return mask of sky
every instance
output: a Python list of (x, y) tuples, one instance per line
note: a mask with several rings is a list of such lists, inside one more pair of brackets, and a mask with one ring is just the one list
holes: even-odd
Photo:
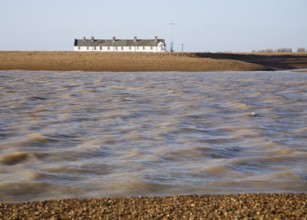
[(141, 39), (151, 39), (157, 36), (166, 40), (168, 49), (173, 39), (175, 52), (196, 52), (248, 52), (253, 50), (291, 48), (296, 51), (297, 48), (307, 48), (307, 0), (156, 0), (152, 1), (142, 0), (53, 0), (0, 0), (0, 50), (61, 50), (68, 51), (73, 50), (74, 38), (79, 39), (85, 37), (89, 38), (93, 36), (97, 39), (110, 39), (114, 36), (119, 39), (131, 39), (135, 36)]

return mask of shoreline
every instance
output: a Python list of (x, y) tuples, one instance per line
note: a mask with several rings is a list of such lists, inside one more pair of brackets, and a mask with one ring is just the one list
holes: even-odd
[(81, 218), (88, 219), (201, 219), (240, 219), (244, 218), (253, 219), (306, 219), (307, 214), (306, 209), (307, 194), (303, 193), (295, 194), (290, 193), (268, 194), (233, 194), (211, 195), (190, 195), (157, 197), (138, 197), (116, 198), (101, 198), (53, 200), (19, 203), (0, 203), (0, 215), (5, 219), (77, 219)]
[(197, 72), (220, 71), (269, 71), (282, 70), (303, 69), (307, 68), (307, 54), (269, 54), (252, 54), (218, 53), (123, 53), (119, 52), (113, 53), (89, 52), (74, 52), (70, 51), (64, 52), (48, 51), (44, 52), (40, 51), (0, 51), (0, 70), (24, 70), (61, 71), (118, 72)]

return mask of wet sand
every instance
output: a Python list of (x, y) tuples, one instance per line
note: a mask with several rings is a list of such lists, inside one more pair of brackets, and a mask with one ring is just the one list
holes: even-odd
[(237, 195), (198, 195), (159, 197), (118, 198), (86, 199), (54, 200), (13, 204), (7, 203), (0, 203), (0, 213), (1, 219), (98, 219), (297, 219), (303, 220), (307, 218), (306, 206), (307, 194), (239, 194)]
[(278, 54), (268, 55), (246, 54), (207, 53), (120, 53), (78, 52), (43, 52), (33, 51), (29, 52), (23, 51), (2, 51), (0, 54), (0, 70), (42, 70), (65, 71), (94, 71), (101, 72), (105, 71), (112, 72), (156, 72), (167, 71), (190, 72), (221, 71), (252, 71), (275, 70), (298, 69), (307, 68), (307, 54), (301, 54), (282, 55)]

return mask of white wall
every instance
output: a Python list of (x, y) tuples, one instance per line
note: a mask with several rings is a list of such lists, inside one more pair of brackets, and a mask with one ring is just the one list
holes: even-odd
[(147, 46), (144, 47), (142, 46), (135, 47), (135, 46), (128, 47), (130, 46), (120, 47), (112, 47), (114, 46), (106, 47), (102, 47), (98, 46), (94, 47), (90, 46), (88, 47), (84, 46), (78, 47), (79, 46), (74, 46), (74, 51), (87, 52), (165, 52), (165, 49), (162, 45), (162, 48), (159, 44), (159, 46), (152, 46), (154, 47)]

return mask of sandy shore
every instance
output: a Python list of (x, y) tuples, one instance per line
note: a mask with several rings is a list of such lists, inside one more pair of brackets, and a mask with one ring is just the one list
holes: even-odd
[(0, 219), (12, 219), (297, 219), (307, 219), (307, 194), (243, 194), (241, 195), (199, 195), (160, 197), (119, 198), (87, 199), (52, 200), (48, 201), (21, 203), (14, 204), (4, 203), (0, 203)]
[(199, 72), (208, 71), (251, 71), (274, 70), (296, 69), (307, 68), (307, 54), (279, 55), (234, 54), (212, 53), (116, 53), (60, 52), (26, 52), (2, 51), (0, 54), (0, 70), (40, 70), (63, 71), (97, 71), (120, 72), (134, 72), (145, 71), (149, 72), (162, 71)]

